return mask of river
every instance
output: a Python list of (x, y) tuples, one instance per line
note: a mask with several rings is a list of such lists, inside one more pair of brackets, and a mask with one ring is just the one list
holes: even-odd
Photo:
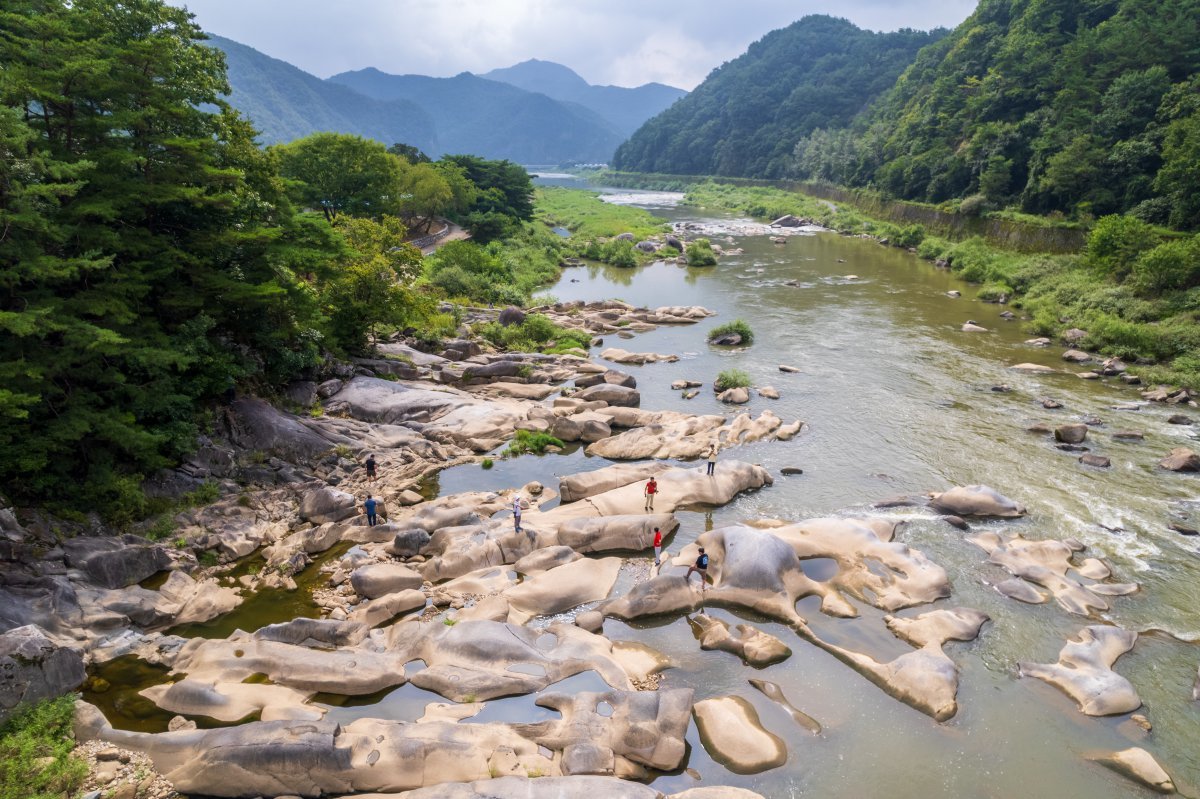
[[(1112, 797), (1135, 793), (1129, 783), (1083, 758), (1091, 752), (1139, 745), (1154, 753), (1182, 786), (1200, 784), (1200, 707), (1191, 697), (1200, 654), (1199, 569), (1196, 542), (1166, 528), (1172, 512), (1193, 508), (1200, 494), (1197, 477), (1164, 472), (1155, 465), (1172, 447), (1194, 443), (1194, 428), (1166, 423), (1175, 408), (1145, 403), (1137, 412), (1113, 407), (1140, 401), (1137, 390), (1114, 380), (1082, 381), (1061, 357), (1064, 347), (1032, 348), (1022, 322), (1002, 319), (1003, 306), (974, 301), (976, 288), (904, 251), (827, 232), (774, 244), (759, 236), (722, 243), (746, 250), (706, 269), (659, 262), (636, 270), (596, 265), (568, 270), (549, 293), (561, 300), (617, 298), (641, 305), (702, 304), (719, 313), (699, 326), (663, 329), (605, 345), (681, 355), (680, 362), (621, 368), (637, 375), (643, 407), (730, 414), (708, 388), (719, 370), (734, 367), (781, 392), (777, 402), (754, 396), (749, 409), (807, 421), (809, 428), (792, 442), (741, 446), (733, 455), (769, 468), (800, 467), (805, 472), (709, 513), (684, 513), (675, 548), (708, 528), (760, 517), (796, 520), (825, 515), (876, 514), (870, 503), (891, 496), (983, 482), (1029, 506), (1027, 519), (981, 525), (1036, 538), (1076, 537), (1112, 567), (1115, 581), (1140, 583), (1140, 593), (1112, 599), (1113, 611), (1098, 620), (1070, 615), (1053, 602), (1032, 607), (1001, 596), (989, 586), (1009, 576), (959, 532), (920, 508), (885, 511), (910, 521), (898, 538), (924, 552), (951, 574), (954, 595), (937, 606), (978, 608), (993, 618), (975, 642), (946, 646), (961, 668), (958, 716), (943, 725), (892, 699), (830, 656), (799, 639), (782, 625), (758, 619), (759, 626), (787, 641), (794, 653), (789, 660), (757, 672), (730, 655), (700, 652), (685, 619), (646, 629), (608, 621), (606, 636), (644, 641), (667, 651), (677, 664), (667, 684), (695, 686), (697, 699), (733, 693), (751, 701), (767, 728), (787, 740), (791, 760), (781, 769), (750, 777), (734, 776), (708, 759), (693, 730), (691, 764), (707, 784), (721, 782), (755, 788), (770, 797), (813, 796)], [(1124, 717), (1097, 719), (1082, 715), (1072, 700), (1038, 680), (1018, 677), (1018, 661), (1053, 663), (1067, 638), (1089, 623), (1112, 623), (1144, 634), (1114, 668), (1135, 685), (1154, 730), (1145, 737)], [(908, 651), (876, 621), (882, 614), (865, 607), (861, 620), (833, 620), (803, 602), (799, 609), (820, 636), (845, 641), (883, 660)], [(1087, 468), (1045, 436), (1025, 432), (1029, 423), (1079, 421), (1098, 416), (1086, 444), (1113, 461), (1110, 469)], [(751, 676), (778, 682), (794, 704), (821, 722), (827, 731), (814, 739), (746, 683)], [(754, 346), (730, 351), (705, 344), (705, 330), (736, 317), (747, 321), (757, 334)], [(673, 206), (669, 195), (646, 195), (647, 208), (669, 221), (705, 221), (721, 214)], [(668, 386), (682, 377), (706, 382), (698, 397), (687, 402)], [(1030, 375), (1007, 368), (1021, 362), (1046, 364), (1062, 374)], [(683, 773), (654, 782), (666, 792), (697, 784)], [(1112, 430), (1143, 429), (1145, 441), (1126, 443), (1111, 439)], [(967, 319), (989, 329), (987, 333), (961, 332)], [(1041, 407), (1046, 396), (1064, 403), (1058, 411)], [(779, 364), (795, 365), (799, 374), (780, 373)]]

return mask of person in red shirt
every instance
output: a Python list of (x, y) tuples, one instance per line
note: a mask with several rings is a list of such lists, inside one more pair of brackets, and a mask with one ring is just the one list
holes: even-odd
[(651, 476), (645, 487), (645, 496), (646, 500), (645, 507), (645, 511), (652, 511), (653, 509), (654, 497), (658, 490), (656, 480)]
[(661, 565), (661, 559), (662, 541), (663, 537), (660, 529), (657, 526), (654, 530), (653, 544), (654, 554), (654, 562), (656, 567)]

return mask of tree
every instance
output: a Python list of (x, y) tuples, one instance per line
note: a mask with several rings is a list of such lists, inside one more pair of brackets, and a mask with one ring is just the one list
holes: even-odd
[(404, 242), (408, 231), (396, 217), (384, 217), (379, 221), (345, 216), (340, 218), (335, 228), (348, 249), (348, 258), (332, 271), (321, 287), (322, 302), (330, 321), (331, 343), (346, 352), (362, 352), (375, 345), (381, 328), (401, 328), (419, 320), (428, 309), (411, 287), (421, 271), (421, 251)]
[(13, 0), (0, 9), (0, 150), (0, 380), (0, 484), (16, 500), (55, 496), (62, 505), (99, 509), (119, 520), (141, 511), (140, 477), (167, 464), (194, 446), (197, 404), (224, 391), (230, 380), (260, 374), (263, 361), (292, 346), (316, 322), (294, 298), (304, 293), (289, 268), (282, 242), (293, 216), (271, 158), (254, 145), (253, 130), (220, 100), (228, 90), (221, 53), (202, 45), (203, 35), (186, 11), (152, 0)]
[(532, 220), (533, 214), (533, 188), (531, 178), (522, 166), (506, 161), (496, 161), (468, 155), (445, 156), (443, 161), (458, 168), (477, 190), (470, 205), (460, 217), (462, 222), (471, 232), (476, 241), (485, 242), (513, 235), (519, 222)]
[(415, 146), (403, 143), (395, 143), (387, 148), (387, 152), (402, 158), (410, 164), (431, 163), (431, 158)]
[(279, 157), (280, 171), (284, 177), (294, 181), (292, 191), (297, 202), (322, 212), (331, 223), (341, 214), (378, 218), (387, 214), (396, 214), (401, 211), (404, 198), (403, 180), (410, 166), (403, 159), (390, 153), (381, 143), (350, 134), (318, 133), (272, 149)]

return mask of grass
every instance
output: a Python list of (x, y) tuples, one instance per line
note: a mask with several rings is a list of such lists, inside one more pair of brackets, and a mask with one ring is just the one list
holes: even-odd
[(552, 446), (562, 448), (565, 443), (547, 433), (524, 430), (518, 430), (506, 451), (508, 455), (519, 455), (529, 453), (542, 455), (548, 447)]
[(0, 729), (0, 799), (58, 799), (75, 795), (82, 785), (87, 773), (86, 762), (71, 755), (74, 744), (72, 725), (75, 698), (72, 694), (25, 707), (12, 716)]
[(714, 384), (714, 390), (719, 393), (731, 388), (740, 387), (748, 387), (753, 385), (749, 375), (744, 371), (736, 369), (729, 369), (720, 372)]
[(687, 265), (695, 267), (712, 266), (717, 265), (717, 257), (709, 239), (705, 238), (699, 238), (687, 244), (686, 249), (686, 255)]
[[(558, 325), (542, 314), (528, 314), (520, 325), (501, 326), (497, 321), (475, 326), (474, 332), (501, 349), (514, 352), (545, 352), (553, 354), (576, 349), (586, 351), (590, 346), (592, 335), (585, 331), (566, 328)], [(522, 376), (528, 377), (532, 372), (532, 367), (527, 365), (529, 371)]]
[(734, 333), (740, 336), (744, 345), (749, 345), (753, 343), (754, 339), (754, 334), (746, 321), (739, 319), (718, 326), (710, 331), (707, 339), (710, 343), (716, 338), (729, 333)]
[(493, 468), (494, 464), (494, 460), (491, 458), (484, 458), (481, 463), (481, 467), (486, 470)]
[[(568, 254), (623, 267), (633, 267), (661, 258), (677, 255), (679, 251), (668, 247), (656, 253), (645, 253), (636, 249), (635, 243), (646, 239), (661, 238), (670, 231), (670, 226), (646, 210), (603, 202), (595, 192), (559, 187), (539, 187), (535, 194), (535, 216), (548, 226), (561, 226), (571, 231), (571, 238), (559, 240)], [(623, 233), (632, 233), (633, 241), (615, 239)]]

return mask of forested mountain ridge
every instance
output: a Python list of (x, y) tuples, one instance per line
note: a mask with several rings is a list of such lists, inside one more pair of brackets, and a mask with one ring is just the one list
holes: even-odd
[(253, 121), (263, 144), (288, 142), (316, 132), (353, 133), (387, 143), (406, 142), (428, 152), (437, 151), (437, 137), (432, 119), (425, 110), (406, 100), (382, 101), (368, 97), (341, 85), (322, 80), (288, 63), (271, 57), (238, 42), (210, 34), (206, 43), (224, 52), (231, 92), (228, 101)]
[(846, 20), (810, 15), (753, 43), (746, 53), (714, 70), (699, 87), (658, 116), (648, 121), (616, 152), (614, 167), (631, 171), (761, 177), (782, 177), (790, 170), (795, 142), (819, 128), (843, 128), (893, 85), (921, 48), (943, 37), (946, 31), (877, 33), (859, 29)]
[(797, 175), (856, 185), (873, 184), (894, 196), (936, 202), (979, 194), (993, 206), (1015, 204), (1035, 214), (1054, 211), (1089, 215), (1133, 211), (1147, 220), (1191, 228), (1200, 225), (1200, 202), (1191, 197), (1200, 166), (1200, 1), (1179, 0), (982, 0), (975, 12), (948, 37), (924, 50), (892, 89), (852, 131), (817, 133), (797, 145)]
[(407, 100), (427, 110), (433, 119), (439, 135), (436, 154), (469, 152), (526, 163), (558, 163), (570, 161), (607, 161), (621, 140), (621, 135), (596, 113), (582, 107), (563, 103), (546, 96), (465, 72), (447, 79), (417, 75), (392, 75), (373, 68), (332, 75), (329, 82), (349, 87), (359, 93), (383, 101)]
[(560, 101), (581, 105), (601, 116), (623, 136), (629, 136), (644, 122), (672, 105), (676, 101), (687, 94), (684, 90), (658, 83), (649, 83), (634, 88), (592, 85), (568, 67), (552, 62), (531, 59), (507, 68), (493, 70), (479, 76), (487, 79), (506, 83), (529, 91), (543, 94)]

